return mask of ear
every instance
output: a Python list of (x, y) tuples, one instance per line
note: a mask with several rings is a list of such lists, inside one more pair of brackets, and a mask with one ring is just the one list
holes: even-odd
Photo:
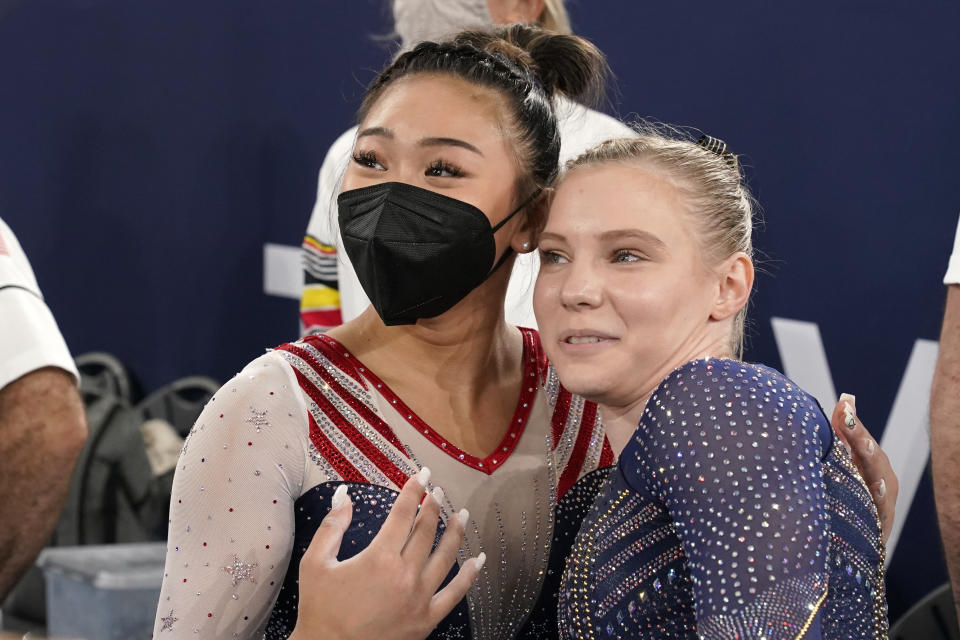
[(525, 5), (526, 9), (525, 14), (528, 17), (523, 22), (534, 23), (539, 22), (545, 9), (545, 0), (521, 0), (521, 4)]
[(534, 23), (538, 22), (545, 8), (545, 0), (507, 0), (499, 4), (502, 5), (496, 15), (491, 16), (496, 24), (523, 23)]
[(747, 304), (752, 288), (754, 280), (754, 269), (752, 261), (749, 256), (742, 252), (737, 252), (724, 261), (718, 271), (720, 278), (716, 297), (711, 314), (711, 320), (724, 320), (734, 316)]
[(552, 198), (552, 189), (547, 188), (532, 202), (525, 207), (523, 222), (514, 233), (511, 239), (511, 246), (516, 253), (528, 253), (536, 249), (539, 234), (544, 226), (550, 202)]

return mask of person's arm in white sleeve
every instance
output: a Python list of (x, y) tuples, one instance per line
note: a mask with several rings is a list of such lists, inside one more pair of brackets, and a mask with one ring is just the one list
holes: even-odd
[(303, 331), (308, 333), (337, 326), (343, 322), (342, 314), (341, 286), (338, 275), (338, 253), (339, 239), (338, 212), (336, 202), (341, 176), (350, 157), (357, 129), (354, 127), (341, 135), (330, 147), (318, 175), (317, 197), (302, 245), (303, 273), (304, 277), (300, 311)]
[(958, 223), (953, 251), (948, 263), (948, 267), (943, 282), (947, 285), (956, 285), (960, 284), (960, 223)]
[(42, 298), (28, 261), (11, 230), (0, 219), (0, 461), (0, 601), (7, 594), (46, 543), (59, 517), (66, 495), (74, 465), (86, 439), (87, 427), (83, 405), (78, 394), (76, 369), (54, 319)]
[(275, 353), (268, 353), (252, 362), (219, 390), (202, 412), (185, 443), (176, 470), (171, 499), (168, 544), (164, 578), (154, 627), (154, 638), (203, 638), (207, 640), (261, 637), (285, 575), (293, 546), (294, 504), (301, 492), (307, 458), (308, 434), (306, 410), (290, 367)]
[(944, 281), (948, 286), (945, 310), (940, 338), (938, 358), (932, 385), (930, 405), (931, 451), (934, 488), (941, 534), (946, 556), (947, 565), (954, 589), (954, 600), (960, 613), (960, 467), (956, 464), (960, 455), (960, 226), (958, 226), (954, 249)]

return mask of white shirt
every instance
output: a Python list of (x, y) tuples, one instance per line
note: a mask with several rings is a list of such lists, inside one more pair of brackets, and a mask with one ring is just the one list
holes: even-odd
[(26, 374), (44, 367), (55, 366), (65, 370), (78, 379), (76, 367), (52, 314), (44, 301), (29, 262), (12, 230), (0, 218), (0, 389)]
[[(319, 173), (317, 198), (306, 234), (331, 247), (341, 247), (336, 201), (340, 183), (353, 149), (357, 131), (356, 126), (341, 135), (329, 149)], [(608, 139), (635, 136), (632, 129), (616, 119), (563, 98), (557, 98), (556, 109), (561, 136), (560, 167), (590, 148)], [(515, 262), (505, 301), (506, 320), (509, 324), (537, 328), (532, 305), (532, 291), (539, 265), (536, 252), (519, 255)], [(339, 250), (336, 255), (336, 269), (342, 322), (346, 322), (358, 316), (370, 303), (345, 252)]]
[(960, 222), (958, 222), (958, 226), (956, 234), (954, 248), (948, 264), (948, 268), (944, 278), (944, 284), (960, 284)]

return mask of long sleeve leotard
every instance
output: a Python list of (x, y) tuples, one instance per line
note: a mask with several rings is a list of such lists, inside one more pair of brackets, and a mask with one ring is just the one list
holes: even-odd
[(556, 637), (556, 596), (565, 557), (585, 514), (614, 460), (594, 406), (562, 389), (545, 359), (536, 332), (524, 329), (524, 371), (515, 411), (499, 446), (481, 459), (461, 450), (418, 417), (414, 409), (342, 345), (328, 336), (311, 336), (258, 357), (222, 388), (204, 410), (186, 442), (179, 461), (173, 488), (166, 569), (154, 631), (155, 639), (200, 638), (211, 640), (288, 638), (297, 620), (299, 563), (340, 484), (346, 484), (354, 505), (353, 520), (340, 548), (341, 560), (358, 553), (374, 538), (405, 480), (426, 465), (445, 492), (442, 521), (465, 506), (471, 515), (462, 544), (463, 559), (484, 551), (489, 559), (469, 594), (432, 633), (431, 640), (543, 640)]
[(729, 360), (696, 360), (672, 372), (651, 395), (637, 430), (584, 523), (568, 562), (560, 594), (561, 638), (708, 638), (712, 640), (856, 638), (886, 638), (887, 626), (880, 527), (872, 499), (845, 450), (835, 442), (828, 422), (815, 400), (773, 369)]

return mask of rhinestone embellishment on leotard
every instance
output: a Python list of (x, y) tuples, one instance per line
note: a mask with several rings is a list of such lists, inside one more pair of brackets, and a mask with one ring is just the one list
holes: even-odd
[[(585, 522), (568, 562), (560, 597), (561, 636), (568, 638), (765, 638), (775, 640), (800, 638), (812, 624), (820, 624), (823, 637), (886, 638), (882, 547), (876, 511), (869, 494), (845, 453), (835, 442), (828, 448), (831, 430), (816, 402), (772, 369), (723, 359), (691, 362), (670, 375), (650, 397), (637, 432)], [(841, 520), (844, 524), (842, 538), (832, 532)]]

